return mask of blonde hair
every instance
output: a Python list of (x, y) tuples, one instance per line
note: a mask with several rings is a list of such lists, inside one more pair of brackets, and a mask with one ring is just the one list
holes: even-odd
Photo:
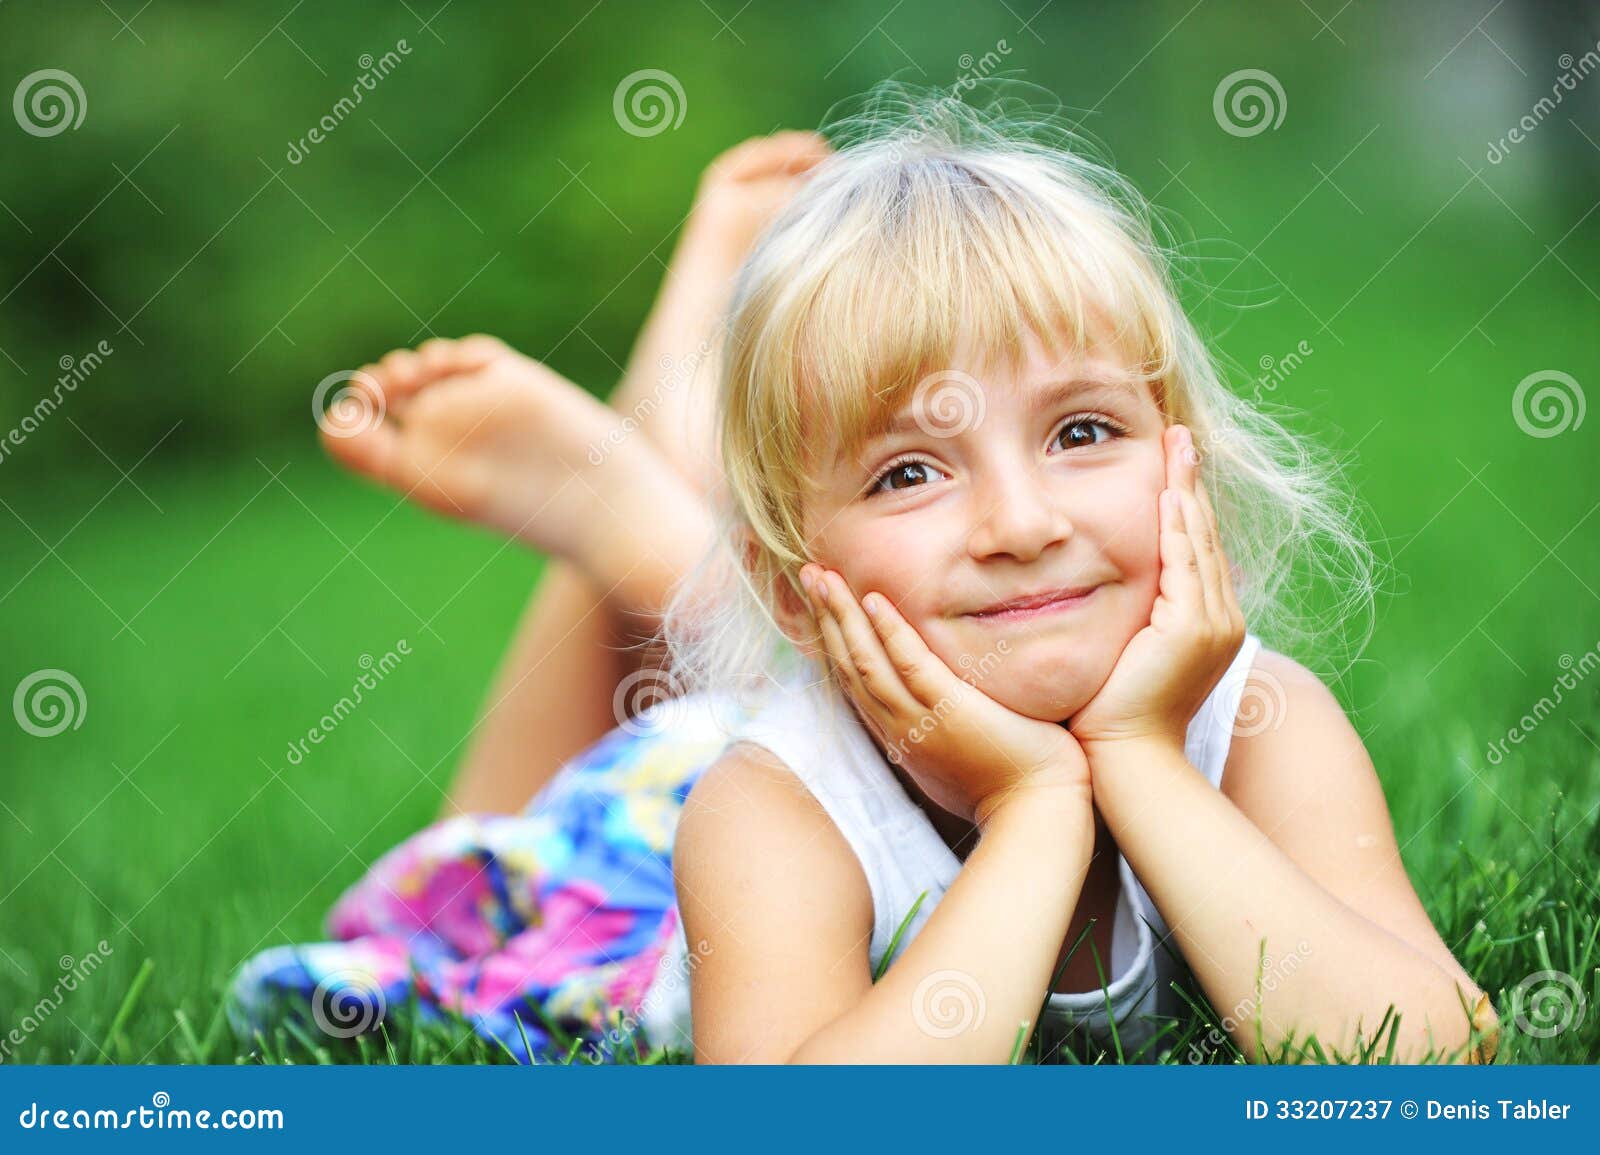
[(1260, 408), (1230, 391), (1213, 356), (1178, 301), (1176, 252), (1144, 198), (1056, 117), (999, 98), (980, 109), (949, 94), (887, 82), (871, 92), (863, 109), (826, 129), (836, 148), (765, 231), (742, 266), (726, 319), (718, 388), (719, 447), (727, 486), (714, 496), (720, 533), (714, 551), (680, 584), (667, 610), (664, 628), (676, 682), (744, 694), (771, 684), (797, 657), (771, 612), (784, 585), (803, 603), (797, 574), (807, 559), (802, 523), (808, 465), (825, 445), (853, 445), (936, 374), (951, 369), (958, 346), (993, 352), (1017, 351), (1030, 333), (1054, 356), (1081, 348), (1108, 322), (1168, 420), (1191, 428), (1249, 629), (1285, 650), (1324, 643), (1356, 617), (1370, 622), (1374, 563), (1334, 464)]

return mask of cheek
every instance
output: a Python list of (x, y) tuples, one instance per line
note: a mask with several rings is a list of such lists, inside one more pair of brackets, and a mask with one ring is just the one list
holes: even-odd
[(843, 576), (857, 599), (874, 590), (889, 599), (914, 626), (930, 613), (939, 586), (930, 576), (943, 565), (928, 534), (895, 524), (895, 519), (884, 519), (858, 533), (852, 526), (838, 526), (818, 548), (818, 559)]

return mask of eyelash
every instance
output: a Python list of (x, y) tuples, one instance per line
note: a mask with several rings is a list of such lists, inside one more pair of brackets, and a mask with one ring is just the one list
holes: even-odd
[[(1097, 425), (1105, 429), (1109, 435), (1107, 441), (1119, 439), (1128, 435), (1130, 431), (1127, 426), (1104, 413), (1091, 411), (1072, 415), (1057, 427), (1052, 443), (1056, 442), (1067, 429), (1077, 425)], [(895, 491), (880, 488), (886, 479), (898, 469), (911, 464), (929, 464), (915, 453), (907, 453), (886, 464), (869, 485), (866, 496)]]

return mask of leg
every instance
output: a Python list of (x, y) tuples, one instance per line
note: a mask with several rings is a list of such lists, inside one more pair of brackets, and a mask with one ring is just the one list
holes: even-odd
[[(714, 452), (713, 384), (720, 323), (738, 266), (762, 226), (794, 193), (807, 172), (828, 153), (826, 142), (811, 133), (787, 133), (750, 141), (720, 156), (709, 170), (653, 308), (610, 403), (616, 411), (635, 420), (700, 495), (709, 492), (720, 476)], [(562, 764), (617, 724), (612, 697), (621, 679), (657, 657), (623, 649), (642, 638), (641, 622), (567, 562), (552, 558), (503, 662), (474, 740), (450, 790), (445, 810), (518, 810)]]
[[(444, 810), (517, 811), (566, 760), (618, 723), (611, 703), (620, 679), (653, 659), (629, 648), (652, 634), (670, 586), (700, 557), (711, 527), (701, 499), (721, 477), (712, 452), (714, 357), (718, 325), (736, 270), (754, 237), (828, 150), (814, 133), (784, 133), (749, 141), (721, 156), (708, 170), (659, 297), (609, 408), (491, 338), (426, 343), (418, 352), (395, 351), (357, 380), (355, 390), (384, 417), (352, 434), (324, 426), (324, 441), (337, 459), (432, 508), (497, 528), (552, 556), (505, 660)], [(644, 437), (618, 436), (619, 411), (643, 430)]]

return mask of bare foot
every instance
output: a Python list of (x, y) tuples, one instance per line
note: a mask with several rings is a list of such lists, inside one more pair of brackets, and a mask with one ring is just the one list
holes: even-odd
[(416, 350), (397, 350), (355, 372), (348, 389), (318, 422), (324, 447), (341, 464), (437, 511), (496, 530), (544, 552), (574, 561), (605, 590), (621, 587), (622, 601), (640, 613), (654, 613), (672, 580), (691, 566), (706, 542), (707, 516), (699, 500), (648, 440), (628, 431), (615, 411), (555, 372), (489, 336), (473, 336), (458, 340), (431, 339)]
[(639, 424), (698, 493), (707, 494), (721, 477), (714, 436), (715, 362), (720, 322), (731, 296), (734, 277), (760, 232), (802, 186), (811, 172), (832, 150), (818, 133), (791, 131), (753, 138), (719, 155), (706, 170), (655, 305), (631, 355), (626, 375), (610, 398), (612, 407)]

